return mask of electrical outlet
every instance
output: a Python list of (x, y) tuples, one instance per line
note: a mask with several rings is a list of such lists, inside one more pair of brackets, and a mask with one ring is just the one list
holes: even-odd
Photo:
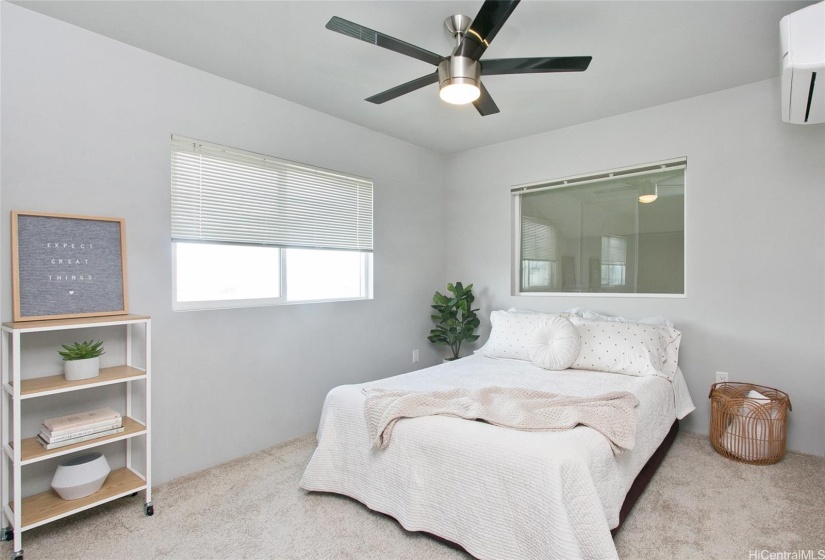
[(412, 363), (418, 363), (419, 361), (419, 349), (414, 349), (412, 352)]
[(717, 371), (716, 374), (716, 381), (717, 383), (721, 383), (728, 382), (729, 374), (726, 372)]

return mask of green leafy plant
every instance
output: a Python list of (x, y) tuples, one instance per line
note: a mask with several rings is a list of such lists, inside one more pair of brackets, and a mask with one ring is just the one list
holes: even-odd
[(62, 345), (65, 351), (58, 351), (64, 361), (80, 360), (98, 357), (105, 353), (102, 345), (102, 341), (89, 340), (84, 342), (76, 342), (70, 345)]
[(437, 326), (429, 332), (428, 340), (437, 345), (449, 346), (452, 352), (452, 360), (458, 359), (461, 345), (463, 341), (473, 342), (480, 337), (473, 332), (478, 328), (480, 321), (475, 313), (480, 309), (472, 309), (471, 305), (474, 300), (472, 292), (472, 284), (465, 287), (458, 281), (456, 284), (449, 283), (446, 288), (453, 296), (448, 296), (436, 291), (433, 297), (433, 303), (431, 307), (438, 313), (431, 316)]

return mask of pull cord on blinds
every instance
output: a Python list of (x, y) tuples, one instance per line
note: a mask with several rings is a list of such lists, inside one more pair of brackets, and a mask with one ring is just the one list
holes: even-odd
[(172, 241), (188, 241), (264, 245), (282, 247), (335, 249), (373, 251), (373, 184), (369, 180), (261, 155), (180, 137), (173, 135), (171, 149)]

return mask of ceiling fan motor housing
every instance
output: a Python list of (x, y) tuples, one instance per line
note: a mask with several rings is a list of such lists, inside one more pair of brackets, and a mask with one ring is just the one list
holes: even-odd
[(438, 75), (440, 87), (457, 84), (467, 84), (479, 87), (480, 72), (481, 68), (479, 62), (468, 57), (452, 56), (442, 61), (438, 66)]

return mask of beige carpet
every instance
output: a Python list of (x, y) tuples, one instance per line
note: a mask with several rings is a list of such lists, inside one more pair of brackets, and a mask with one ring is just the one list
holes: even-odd
[[(336, 495), (304, 493), (297, 484), (314, 447), (314, 434), (306, 436), (160, 486), (154, 491), (155, 516), (144, 517), (141, 496), (124, 499), (24, 533), (24, 549), (26, 560), (112, 559), (208, 559), (245, 558), (276, 559), (466, 559), (470, 556), (424, 535), (406, 532), (390, 518), (372, 512), (353, 500)], [(778, 465), (761, 467), (742, 465), (725, 459), (714, 452), (703, 436), (680, 434), (667, 458), (615, 540), (621, 559), (734, 559), (767, 558), (770, 552), (806, 550), (825, 550), (825, 459), (789, 453)], [(0, 554), (10, 555), (12, 543), (4, 542)]]

